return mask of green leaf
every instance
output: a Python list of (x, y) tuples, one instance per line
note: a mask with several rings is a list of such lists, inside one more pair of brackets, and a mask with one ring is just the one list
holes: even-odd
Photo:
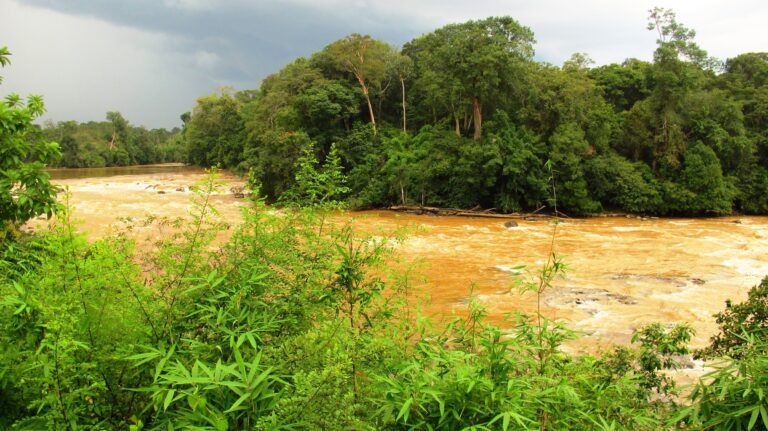
[(765, 407), (766, 406), (761, 405), (760, 408), (761, 415), (761, 419), (766, 430), (768, 430), (768, 412)]
[(405, 423), (407, 423), (410, 411), (410, 407), (414, 401), (412, 397), (409, 397), (405, 402), (401, 408), (396, 418), (396, 420), (403, 418)]
[(760, 411), (760, 409), (756, 407), (752, 411), (752, 412), (747, 429), (750, 430), (754, 427), (757, 421)]
[(251, 394), (248, 392), (246, 392), (235, 401), (229, 409), (224, 412), (225, 413), (230, 413), (235, 411), (239, 409), (241, 410), (245, 408), (240, 408), (240, 405), (249, 398)]
[(227, 431), (228, 429), (228, 422), (226, 418), (224, 417), (217, 417), (215, 422), (215, 426), (217, 431)]
[(173, 395), (174, 397), (176, 390), (174, 389), (170, 389), (166, 395), (163, 405), (163, 410), (166, 411), (173, 400)]

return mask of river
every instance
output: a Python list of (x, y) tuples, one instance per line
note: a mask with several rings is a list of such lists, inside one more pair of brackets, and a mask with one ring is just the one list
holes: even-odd
[[(726, 299), (743, 300), (748, 290), (768, 273), (768, 217), (730, 217), (703, 219), (597, 217), (581, 219), (566, 219), (557, 225), (554, 247), (568, 267), (564, 278), (557, 280), (542, 296), (543, 314), (566, 321), (569, 327), (584, 333), (579, 341), (568, 345), (570, 349), (594, 351), (612, 343), (629, 344), (633, 329), (649, 322), (689, 322), (697, 332), (692, 345), (703, 347), (716, 329), (713, 314), (723, 309)], [(518, 227), (506, 228), (503, 220), (459, 217), (438, 217), (397, 214), (387, 211), (346, 212), (362, 230), (374, 233), (408, 225), (412, 233), (397, 247), (400, 255), (413, 262), (426, 281), (416, 284), (432, 298), (427, 310), (438, 317), (465, 313), (471, 293), (487, 307), (491, 320), (502, 323), (505, 312), (533, 312), (537, 303), (533, 295), (520, 293), (513, 287), (515, 280), (530, 279), (531, 275), (516, 269), (521, 264), (534, 271), (542, 266), (549, 252), (553, 230), (553, 224), (547, 220), (519, 221)], [(82, 220), (81, 228), (95, 238), (112, 232), (121, 217), (141, 218), (147, 215), (174, 217), (186, 214), (190, 207), (189, 186), (204, 177), (204, 172), (196, 168), (171, 166), (87, 173), (76, 170), (64, 170), (66, 175), (54, 173), (54, 182), (69, 189), (75, 217)], [(224, 192), (213, 200), (224, 217), (236, 223), (244, 201)], [(225, 173), (226, 187), (240, 187), (244, 182)], [(134, 235), (154, 235), (149, 226), (146, 231), (134, 230)]]

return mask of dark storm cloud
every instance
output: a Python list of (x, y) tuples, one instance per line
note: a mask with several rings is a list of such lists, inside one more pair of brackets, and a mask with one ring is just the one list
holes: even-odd
[(174, 35), (181, 40), (179, 48), (190, 55), (202, 51), (214, 54), (222, 61), (215, 65), (209, 65), (215, 78), (225, 83), (256, 86), (260, 79), (299, 56), (307, 56), (331, 42), (352, 32), (368, 33), (396, 44), (401, 44), (422, 30), (412, 23), (401, 20), (393, 27), (390, 16), (378, 14), (376, 18), (366, 18), (366, 5), (338, 8), (288, 2), (244, 1), (209, 2), (202, 0), (162, 1), (137, 0), (133, 2), (88, 0), (61, 1), (53, 0), (32, 0), (25, 3), (69, 14), (93, 17), (117, 24), (159, 33)]

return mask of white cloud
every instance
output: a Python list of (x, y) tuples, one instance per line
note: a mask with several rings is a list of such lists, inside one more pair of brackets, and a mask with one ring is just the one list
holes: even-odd
[(201, 11), (209, 10), (215, 7), (215, 0), (163, 0), (163, 4), (168, 7), (181, 10), (198, 12)]
[(198, 50), (200, 51), (195, 52), (194, 57), (195, 64), (199, 67), (208, 70), (215, 68), (218, 64), (220, 60), (219, 56), (215, 53), (203, 50)]
[[(147, 32), (119, 26), (93, 18), (77, 17), (0, 0), (0, 26), (3, 30), (2, 45), (7, 45), (12, 53), (12, 64), (0, 72), (6, 78), (0, 88), (0, 93), (43, 94), (47, 110), (46, 117), (57, 121), (75, 119), (80, 121), (103, 120), (107, 111), (120, 111), (131, 122), (152, 127), (179, 125), (179, 114), (189, 109), (203, 87), (212, 89), (216, 87), (193, 68), (199, 59), (190, 63), (177, 49), (182, 42), (167, 35)], [(210, 62), (211, 58), (203, 58), (203, 63)]]
[(764, 51), (768, 49), (768, 34), (763, 23), (768, 15), (768, 3), (763, 0), (735, 0), (727, 2), (716, 0), (585, 0), (578, 1), (546, 0), (529, 1), (525, 0), (390, 0), (377, 2), (354, 0), (288, 0), (289, 3), (310, 7), (337, 10), (339, 14), (361, 14), (359, 6), (362, 2), (368, 10), (358, 19), (387, 21), (394, 25), (422, 28), (427, 32), (446, 24), (491, 16), (510, 15), (522, 24), (531, 28), (535, 32), (537, 57), (559, 65), (574, 52), (587, 52), (600, 64), (622, 61), (629, 57), (651, 59), (655, 44), (655, 35), (646, 29), (648, 10), (656, 6), (671, 8), (676, 12), (678, 21), (697, 32), (697, 43), (716, 57), (725, 58), (752, 51)]

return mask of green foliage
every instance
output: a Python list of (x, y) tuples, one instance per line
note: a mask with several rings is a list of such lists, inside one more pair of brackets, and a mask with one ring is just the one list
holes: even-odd
[(748, 294), (748, 299), (744, 302), (736, 304), (729, 300), (726, 303), (726, 309), (715, 315), (716, 321), (720, 328), (719, 333), (712, 337), (710, 346), (697, 353), (703, 357), (714, 357), (727, 356), (738, 358), (751, 351), (751, 343), (761, 343), (768, 339), (768, 278), (764, 278), (761, 283), (751, 288)]
[(649, 95), (649, 91), (646, 78), (650, 64), (636, 59), (629, 59), (620, 64), (610, 64), (593, 68), (588, 71), (589, 76), (595, 81), (597, 87), (603, 92), (603, 96), (616, 112), (628, 111), (636, 103), (644, 99)]
[(153, 295), (139, 280), (139, 268), (130, 261), (131, 243), (118, 238), (89, 243), (75, 232), (66, 209), (57, 216), (61, 222), (43, 236), (25, 244), (18, 244), (14, 254), (24, 256), (13, 261), (2, 260), (9, 277), (0, 280), (0, 324), (3, 328), (0, 340), (0, 391), (6, 408), (0, 419), (7, 426), (16, 421), (18, 429), (100, 429), (125, 427), (127, 419), (138, 406), (136, 397), (123, 389), (124, 385), (135, 385), (139, 376), (125, 364), (121, 357), (131, 352), (131, 346), (146, 339), (147, 324), (154, 310), (141, 306)]
[(717, 365), (714, 371), (704, 376), (691, 393), (692, 406), (683, 410), (677, 419), (683, 420), (695, 429), (742, 430), (768, 430), (768, 403), (766, 399), (765, 389), (768, 385), (768, 350), (764, 338), (752, 349), (743, 349), (737, 348), (732, 351), (741, 359)]
[(51, 164), (52, 166), (74, 168), (136, 165), (172, 162), (180, 162), (184, 160), (183, 141), (180, 130), (176, 128), (170, 131), (163, 129), (148, 130), (142, 127), (132, 125), (118, 112), (108, 112), (107, 121), (78, 123), (74, 121), (65, 121), (56, 123), (46, 122), (41, 132), (42, 137), (59, 142), (63, 158)]
[(647, 165), (640, 163), (633, 163), (612, 153), (592, 158), (585, 165), (585, 173), (591, 193), (598, 200), (604, 203), (605, 207), (633, 213), (651, 213), (658, 212), (662, 205), (660, 188)]
[(276, 199), (292, 187), (295, 180), (295, 174), (294, 169), (303, 149), (311, 145), (311, 140), (307, 134), (303, 132), (294, 133), (288, 132), (281, 133), (275, 132), (268, 132), (248, 142), (243, 155), (244, 159), (238, 166), (238, 170), (249, 172), (261, 183), (261, 191), (267, 198)]
[(600, 210), (600, 203), (591, 198), (581, 163), (581, 158), (587, 154), (589, 148), (582, 129), (572, 122), (559, 126), (550, 139), (552, 162), (557, 177), (559, 192), (559, 204), (565, 212), (579, 215), (594, 213)]
[(295, 182), (292, 188), (282, 195), (281, 200), (289, 205), (303, 207), (329, 208), (341, 209), (343, 205), (340, 198), (350, 190), (346, 185), (346, 177), (343, 172), (339, 155), (335, 145), (332, 146), (322, 166), (318, 167), (318, 162), (314, 152), (314, 146), (310, 144), (304, 148), (302, 155), (297, 160), (295, 170)]
[(360, 88), (367, 103), (369, 119), (373, 132), (377, 133), (376, 121), (371, 98), (371, 92), (381, 92), (387, 73), (387, 67), (390, 57), (394, 56), (394, 51), (388, 44), (382, 41), (373, 39), (371, 36), (354, 33), (327, 46), (324, 51), (338, 70), (344, 71), (353, 76)]
[(720, 331), (711, 340), (710, 346), (698, 352), (698, 355), (709, 359), (720, 358), (721, 362), (715, 365), (713, 371), (702, 377), (690, 395), (691, 405), (680, 412), (676, 419), (684, 421), (699, 429), (748, 430), (768, 430), (768, 405), (765, 390), (768, 385), (768, 339), (766, 305), (768, 294), (768, 278), (764, 278), (761, 283), (750, 290), (748, 300), (738, 304), (727, 301), (725, 310), (715, 315)]
[(724, 180), (719, 160), (712, 149), (700, 143), (686, 151), (679, 182), (685, 189), (685, 193), (674, 201), (678, 205), (676, 209), (685, 213), (722, 215), (730, 213), (732, 206), (733, 192)]
[(201, 166), (209, 167), (218, 165), (226, 167), (236, 166), (242, 159), (244, 140), (244, 127), (239, 113), (240, 103), (236, 98), (225, 92), (221, 95), (215, 94), (199, 98), (197, 104), (186, 127), (185, 136), (188, 147), (188, 156), (191, 163)]
[(659, 394), (664, 395), (674, 393), (675, 385), (674, 381), (670, 376), (663, 374), (663, 370), (680, 368), (676, 359), (690, 352), (687, 346), (694, 332), (688, 324), (679, 324), (669, 329), (658, 323), (643, 326), (633, 334), (632, 342), (640, 344), (638, 359), (638, 367), (641, 374), (640, 385), (648, 391), (654, 391)]
[[(466, 113), (459, 110), (470, 106), (473, 123), (473, 139), (481, 139), (483, 107), (496, 102), (501, 90), (507, 92), (519, 85), (520, 80), (515, 78), (523, 71), (524, 65), (533, 55), (533, 33), (509, 16), (489, 18), (458, 24), (450, 24), (409, 43), (405, 51), (414, 61), (416, 69), (427, 74), (427, 82), (422, 81), (423, 90), (429, 99), (440, 100), (456, 120)], [(449, 94), (448, 101), (441, 95), (428, 94), (435, 92)]]
[[(27, 140), (28, 136), (34, 131), (33, 120), (43, 114), (44, 108), (42, 98), (38, 96), (30, 96), (25, 103), (17, 94), (10, 94), (0, 102), (0, 249), (4, 244), (7, 236), (11, 235), (14, 226), (22, 224), (34, 217), (44, 214), (50, 217), (56, 208), (56, 188), (49, 181), (49, 176), (43, 169), (47, 165), (57, 160), (61, 155), (58, 144), (41, 140)], [(0, 50), (0, 66), (6, 66), (9, 62), (10, 51), (3, 46)]]

